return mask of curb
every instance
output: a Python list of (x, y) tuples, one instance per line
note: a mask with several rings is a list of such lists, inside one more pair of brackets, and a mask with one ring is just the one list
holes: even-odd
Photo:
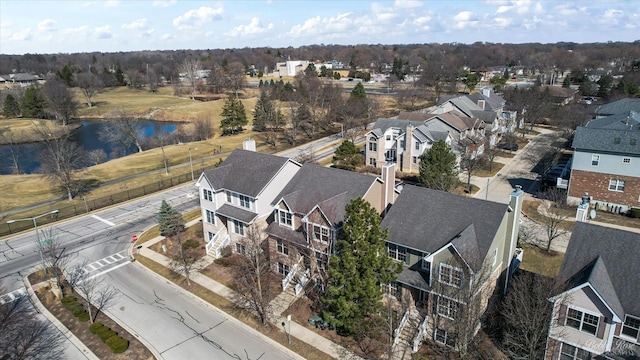
[(87, 359), (94, 360), (99, 360), (99, 358), (82, 342), (63, 324), (52, 314), (42, 304), (33, 290), (27, 275), (24, 275), (23, 280), (31, 301), (40, 313), (44, 315), (62, 334), (67, 339), (79, 350), (84, 354)]
[(126, 330), (130, 335), (135, 337), (139, 341), (150, 351), (157, 360), (164, 359), (155, 347), (154, 347), (145, 339), (127, 325), (121, 321), (111, 312), (103, 309), (102, 312), (104, 313), (117, 323), (120, 326)]

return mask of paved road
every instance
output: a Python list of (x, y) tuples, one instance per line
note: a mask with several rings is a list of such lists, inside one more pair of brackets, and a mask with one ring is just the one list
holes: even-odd
[[(242, 324), (180, 290), (166, 281), (128, 261), (126, 256), (132, 234), (138, 234), (155, 223), (155, 216), (163, 199), (182, 212), (198, 207), (197, 193), (192, 183), (128, 203), (53, 225), (54, 231), (65, 246), (65, 253), (74, 255), (77, 262), (86, 260), (90, 263), (87, 268), (105, 284), (114, 286), (120, 293), (110, 309), (111, 313), (145, 339), (166, 359), (196, 359), (200, 358), (233, 359), (287, 359), (292, 357), (289, 352), (267, 339), (255, 334)], [(23, 285), (21, 278), (39, 266), (40, 260), (32, 231), (0, 241), (0, 281), (6, 291), (18, 294)], [(81, 358), (78, 353), (71, 350), (67, 354), (70, 359)]]

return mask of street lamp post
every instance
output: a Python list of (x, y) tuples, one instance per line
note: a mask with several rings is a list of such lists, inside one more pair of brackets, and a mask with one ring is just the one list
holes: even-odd
[(192, 157), (191, 150), (198, 150), (198, 148), (188, 148), (189, 155), (189, 159), (191, 172), (192, 182), (194, 179), (194, 172), (193, 168)]
[(31, 221), (33, 222), (36, 235), (36, 240), (38, 247), (40, 251), (41, 260), (43, 265), (43, 269), (46, 276), (47, 271), (44, 262), (44, 257), (42, 249), (42, 243), (41, 243), (39, 234), (37, 226), (37, 219), (48, 215), (54, 214), (59, 212), (60, 211), (56, 209), (46, 213), (39, 215), (35, 217), (19, 219), (8, 220), (6, 224), (10, 224), (19, 221)]
[(291, 344), (291, 336), (290, 338), (291, 333), (290, 329), (291, 323), (291, 315), (289, 315), (287, 316), (288, 326), (288, 331), (285, 322), (281, 322), (281, 324), (287, 336), (288, 344)]

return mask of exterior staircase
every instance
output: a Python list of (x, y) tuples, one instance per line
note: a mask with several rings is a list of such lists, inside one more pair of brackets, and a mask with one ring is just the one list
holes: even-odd
[(419, 327), (422, 323), (419, 312), (415, 309), (411, 309), (406, 312), (405, 319), (400, 323), (394, 335), (394, 345), (392, 359), (399, 360), (408, 360), (412, 359), (414, 342), (419, 330)]
[(269, 304), (271, 308), (273, 314), (277, 317), (281, 316), (298, 298), (299, 296), (295, 294), (295, 289), (293, 286), (289, 286), (283, 291), (274, 298)]
[(215, 260), (221, 256), (221, 249), (225, 246), (230, 243), (230, 238), (226, 230), (227, 229), (221, 229), (206, 245), (206, 249), (207, 255), (212, 256)]

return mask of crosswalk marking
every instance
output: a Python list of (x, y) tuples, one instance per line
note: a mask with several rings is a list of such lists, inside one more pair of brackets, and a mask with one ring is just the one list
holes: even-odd
[(110, 226), (115, 226), (115, 223), (112, 222), (108, 220), (102, 218), (94, 214), (95, 215), (90, 215), (95, 219), (105, 223)]
[(123, 250), (117, 253), (112, 254), (88, 264), (83, 269), (85, 273), (91, 273), (98, 270), (110, 265), (120, 262), (123, 260), (128, 259), (127, 254), (128, 256), (128, 250)]
[(3, 305), (12, 302), (21, 297), (26, 295), (26, 291), (24, 287), (23, 287), (6, 294), (0, 296), (0, 305)]

